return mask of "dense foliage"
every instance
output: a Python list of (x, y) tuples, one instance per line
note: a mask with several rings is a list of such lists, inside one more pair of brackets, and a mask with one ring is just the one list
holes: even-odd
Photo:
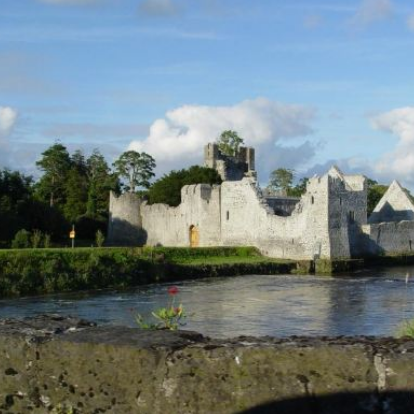
[[(14, 245), (24, 247), (49, 245), (51, 238), (55, 243), (65, 239), (72, 224), (77, 225), (79, 238), (94, 239), (97, 230), (105, 231), (107, 225), (109, 196), (110, 190), (119, 191), (119, 181), (117, 175), (111, 172), (103, 156), (96, 149), (87, 160), (82, 152), (78, 150), (71, 155), (63, 144), (56, 143), (42, 153), (37, 165), (43, 173), (39, 180), (35, 183), (33, 178), (16, 171), (0, 170), (0, 246), (10, 246), (14, 240)], [(28, 242), (24, 241), (25, 236)]]
[(148, 192), (148, 196), (150, 204), (157, 203), (164, 203), (173, 206), (178, 206), (181, 201), (181, 188), (185, 185), (198, 184), (202, 183), (207, 184), (221, 184), (221, 178), (217, 171), (210, 168), (197, 166), (193, 166), (189, 168), (176, 171), (174, 170), (153, 183)]
[(279, 168), (271, 172), (268, 185), (265, 190), (270, 194), (283, 194), (287, 196), (294, 197), (299, 197), (306, 192), (306, 187), (309, 180), (307, 177), (301, 178), (296, 185), (292, 185), (295, 179), (295, 170), (283, 168)]
[(154, 158), (145, 152), (140, 153), (136, 151), (131, 150), (125, 152), (115, 161), (113, 165), (119, 177), (123, 178), (128, 182), (124, 186), (127, 191), (135, 193), (136, 187), (150, 188), (150, 181), (155, 175), (153, 171), (156, 165)]

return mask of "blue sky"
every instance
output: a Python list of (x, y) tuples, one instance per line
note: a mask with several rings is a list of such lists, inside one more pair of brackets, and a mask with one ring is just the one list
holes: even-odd
[(110, 162), (128, 148), (149, 152), (156, 158), (158, 175), (169, 170), (201, 162), (202, 148), (206, 142), (214, 141), (223, 129), (236, 129), (248, 145), (256, 147), (260, 180), (265, 183), (271, 170), (280, 167), (295, 168), (300, 176), (321, 173), (335, 162), (346, 172), (362, 172), (382, 182), (397, 178), (406, 186), (414, 189), (414, 2), (406, 0), (300, 0), (2, 0), (0, 11), (0, 166), (36, 173), (34, 165), (43, 150), (58, 139), (70, 149), (83, 148), (86, 154), (97, 146)]

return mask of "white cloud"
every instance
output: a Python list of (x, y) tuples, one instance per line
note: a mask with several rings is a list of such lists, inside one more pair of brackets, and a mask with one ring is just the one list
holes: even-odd
[(408, 28), (412, 31), (414, 31), (414, 14), (411, 14), (408, 19), (407, 22)]
[(364, 27), (370, 24), (386, 19), (392, 15), (393, 11), (393, 5), (391, 0), (363, 0), (354, 16), (351, 21), (352, 24), (358, 27)]
[(176, 14), (178, 12), (178, 8), (176, 4), (175, 4), (173, 0), (143, 0), (140, 4), (139, 9), (141, 13), (152, 16), (167, 16)]
[(0, 137), (4, 137), (9, 135), (13, 128), (16, 122), (17, 118), (17, 111), (10, 107), (6, 107), (0, 106)]
[[(164, 118), (156, 120), (151, 126), (149, 136), (144, 140), (137, 140), (130, 143), (129, 149), (146, 152), (154, 156), (162, 172), (167, 171), (171, 168), (181, 168), (190, 164), (200, 163), (204, 145), (217, 139), (221, 132), (229, 129), (237, 131), (245, 141), (246, 145), (256, 147), (257, 158), (262, 161), (259, 170), (275, 168), (278, 160), (287, 162), (291, 167), (294, 158), (296, 163), (303, 162), (313, 156), (314, 146), (309, 141), (295, 145), (286, 145), (287, 139), (308, 135), (312, 133), (311, 123), (314, 118), (314, 110), (300, 105), (289, 105), (272, 101), (265, 98), (258, 98), (253, 100), (246, 100), (232, 106), (210, 106), (186, 105), (167, 112)], [(295, 153), (295, 158), (290, 157), (291, 153)]]
[(398, 140), (396, 145), (393, 151), (385, 155), (376, 162), (374, 168), (379, 175), (389, 178), (397, 178), (409, 184), (414, 184), (414, 107), (406, 107), (393, 110), (389, 112), (380, 115), (372, 119), (372, 124), (375, 129), (393, 134)]

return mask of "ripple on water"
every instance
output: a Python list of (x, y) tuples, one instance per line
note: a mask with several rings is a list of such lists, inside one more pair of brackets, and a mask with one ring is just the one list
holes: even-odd
[[(271, 336), (306, 335), (389, 335), (394, 333), (398, 324), (405, 319), (414, 318), (414, 279), (410, 278), (406, 281), (406, 274), (414, 275), (414, 267), (406, 267), (360, 272), (340, 277), (282, 275), (272, 276), (259, 276), (255, 275), (226, 278), (213, 278), (175, 283), (181, 289), (175, 303), (183, 303), (188, 314), (186, 329), (196, 330), (213, 337), (225, 337), (242, 335)], [(46, 313), (70, 314), (105, 324), (119, 324), (135, 327), (134, 313), (138, 313), (148, 318), (156, 307), (167, 305), (171, 298), (166, 294), (167, 284), (142, 286), (125, 291), (108, 291), (62, 294), (0, 301), (0, 317), (23, 317)]]

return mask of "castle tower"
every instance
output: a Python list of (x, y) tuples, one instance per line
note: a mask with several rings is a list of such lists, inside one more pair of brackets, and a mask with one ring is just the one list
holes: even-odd
[(204, 166), (215, 169), (220, 175), (223, 181), (238, 181), (247, 176), (256, 177), (255, 164), (255, 152), (253, 148), (249, 147), (240, 147), (237, 154), (234, 156), (229, 156), (221, 152), (217, 143), (208, 143), (204, 149)]

